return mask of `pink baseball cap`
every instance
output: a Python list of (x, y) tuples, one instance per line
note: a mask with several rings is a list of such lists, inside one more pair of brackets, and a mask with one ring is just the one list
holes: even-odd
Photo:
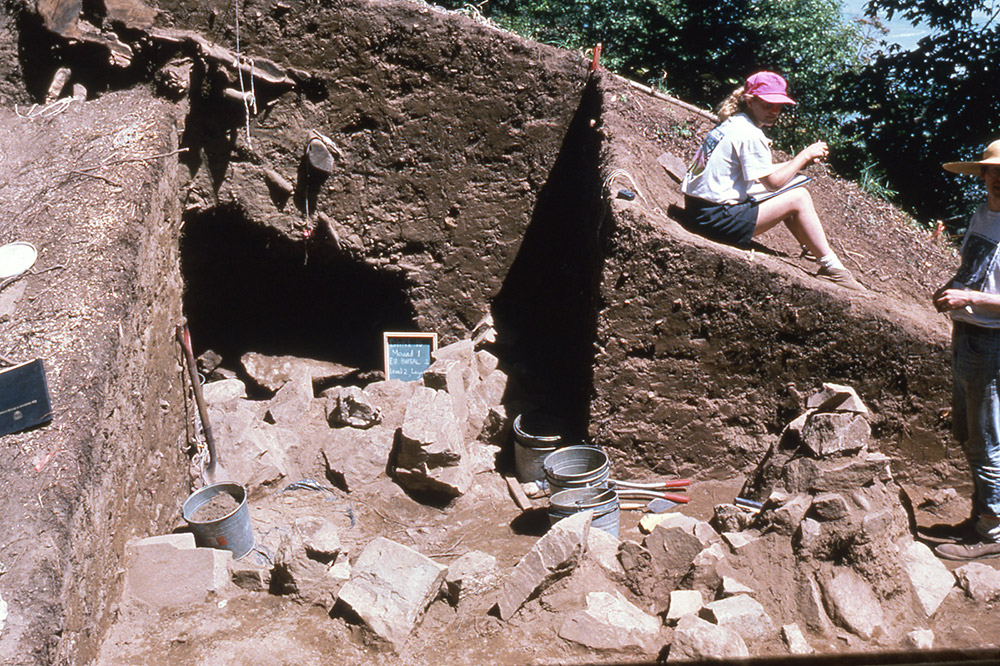
[(762, 71), (752, 75), (746, 79), (745, 90), (745, 95), (752, 95), (771, 103), (796, 105), (797, 103), (787, 95), (787, 83), (784, 78), (774, 72)]

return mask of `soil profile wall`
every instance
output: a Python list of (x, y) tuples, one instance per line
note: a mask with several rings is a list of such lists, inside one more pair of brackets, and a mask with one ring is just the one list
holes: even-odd
[(5, 566), (1, 590), (7, 609), (0, 638), (0, 662), (7, 664), (82, 663), (95, 652), (103, 630), (112, 621), (120, 587), (120, 559), (127, 539), (171, 529), (189, 484), (182, 450), (185, 414), (172, 327), (180, 313), (180, 288), (177, 261), (177, 117), (173, 108), (140, 91), (108, 95), (48, 117), (23, 117), (6, 111), (0, 141), (5, 159), (0, 204), (13, 237), (36, 244), (40, 254), (34, 268), (3, 292), (7, 306), (13, 296), (13, 316), (4, 318), (5, 355), (17, 360), (43, 359), (54, 412), (50, 424), (3, 437), (6, 464), (1, 472), (0, 558)]

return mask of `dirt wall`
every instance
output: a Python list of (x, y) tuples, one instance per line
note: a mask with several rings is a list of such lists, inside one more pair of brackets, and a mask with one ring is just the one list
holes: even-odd
[(802, 400), (826, 381), (853, 385), (873, 411), (873, 434), (879, 449), (904, 460), (903, 479), (929, 483), (937, 472), (949, 474), (948, 465), (936, 467), (945, 458), (949, 439), (940, 414), (950, 398), (947, 341), (937, 328), (906, 313), (879, 310), (863, 299), (850, 299), (828, 287), (783, 274), (760, 261), (750, 262), (744, 252), (723, 249), (651, 224), (619, 209), (607, 259), (601, 294), (607, 307), (601, 311), (590, 431), (597, 440), (615, 447), (636, 464), (667, 474), (728, 476), (757, 463), (779, 431), (803, 409)]
[(114, 602), (120, 590), (120, 560), (126, 539), (172, 528), (189, 483), (181, 450), (185, 419), (172, 325), (180, 313), (180, 285), (177, 258), (178, 206), (175, 110), (139, 91), (109, 95), (93, 102), (74, 104), (55, 115), (23, 118), (6, 111), (0, 141), (4, 156), (0, 206), (5, 212), (4, 239), (35, 243), (40, 255), (32, 270), (2, 292), (6, 298), (16, 293), (12, 312), (4, 321), (5, 356), (20, 361), (41, 358), (44, 363), (55, 416), (49, 425), (3, 437), (6, 463), (0, 475), (4, 519), (0, 524), (0, 556), (6, 568), (0, 586), (8, 611), (0, 638), (0, 661), (9, 664), (81, 663), (93, 652), (104, 628), (114, 618)]
[[(270, 226), (294, 242), (328, 244), (333, 241), (322, 219), (329, 220), (340, 253), (405, 279), (419, 329), (437, 331), (445, 342), (465, 336), (489, 311), (489, 300), (498, 290), (516, 254), (567, 128), (579, 104), (587, 72), (580, 58), (481, 26), (465, 17), (407, 3), (346, 2), (330, 7), (308, 3), (275, 19), (269, 3), (250, 3), (245, 14), (262, 13), (263, 19), (242, 29), (242, 47), (296, 70), (302, 85), (271, 100), (266, 111), (250, 122), (251, 139), (246, 139), (244, 108), (221, 101), (211, 89), (191, 108), (182, 142), (193, 150), (187, 162), (195, 177), (188, 208), (207, 209), (222, 204), (238, 207), (252, 223)], [(335, 171), (329, 178), (302, 172), (302, 153), (313, 129), (332, 139)], [(211, 33), (211, 2), (188, 13), (184, 4), (160, 2), (180, 26)], [(273, 169), (296, 188), (292, 197), (273, 197), (263, 173)]]

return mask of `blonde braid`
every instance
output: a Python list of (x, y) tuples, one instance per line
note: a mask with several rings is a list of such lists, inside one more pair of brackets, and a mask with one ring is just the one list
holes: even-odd
[(724, 121), (735, 113), (746, 110), (747, 97), (745, 95), (745, 86), (740, 86), (719, 104), (716, 112), (719, 118), (720, 122)]

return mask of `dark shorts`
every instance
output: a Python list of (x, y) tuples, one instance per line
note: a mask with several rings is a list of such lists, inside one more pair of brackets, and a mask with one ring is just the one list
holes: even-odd
[(688, 230), (717, 242), (744, 248), (750, 246), (756, 227), (759, 205), (755, 202), (747, 201), (736, 204), (718, 204), (685, 194), (685, 219), (683, 223)]

